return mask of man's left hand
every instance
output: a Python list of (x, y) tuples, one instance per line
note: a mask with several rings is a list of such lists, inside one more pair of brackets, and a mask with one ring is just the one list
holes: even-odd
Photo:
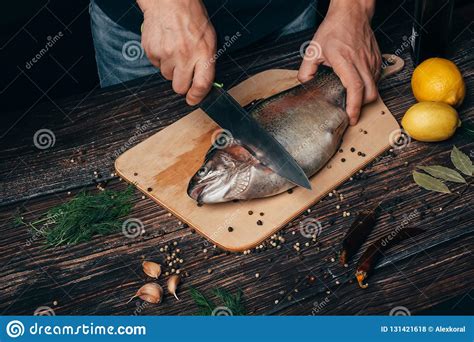
[[(374, 101), (379, 97), (376, 83), (380, 76), (381, 68), (381, 56), (379, 48), (370, 25), (370, 21), (374, 11), (375, 0), (332, 0), (329, 7), (326, 17), (319, 27), (312, 40), (313, 47), (309, 46), (298, 73), (298, 79), (302, 82), (308, 81), (314, 77), (320, 64), (331, 66), (340, 79), (347, 91), (346, 104), (346, 110), (352, 126), (357, 123), (362, 105)], [(319, 55), (313, 57), (315, 45), (320, 51)]]

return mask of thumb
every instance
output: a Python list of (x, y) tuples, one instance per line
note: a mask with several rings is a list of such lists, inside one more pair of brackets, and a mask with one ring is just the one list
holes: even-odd
[[(321, 49), (320, 45), (314, 41), (311, 41), (307, 46), (303, 57), (303, 61), (299, 69), (297, 77), (299, 81), (303, 83), (308, 81), (312, 79), (315, 75), (317, 71), (319, 64), (321, 64), (323, 60), (322, 58)], [(306, 44), (305, 42), (302, 46), (303, 49)]]

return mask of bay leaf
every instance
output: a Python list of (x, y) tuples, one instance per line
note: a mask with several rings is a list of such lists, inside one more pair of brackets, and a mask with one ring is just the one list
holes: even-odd
[(448, 187), (441, 181), (429, 175), (425, 174), (415, 171), (413, 171), (413, 178), (416, 184), (425, 189), (428, 190), (444, 193), (451, 193)]
[(426, 172), (432, 176), (443, 180), (459, 183), (466, 183), (465, 179), (462, 176), (462, 175), (455, 170), (451, 169), (447, 167), (436, 165), (432, 166), (418, 166), (418, 168)]
[(454, 166), (465, 175), (472, 176), (472, 172), (473, 166), (472, 162), (469, 157), (461, 151), (455, 146), (453, 146), (453, 148), (451, 152), (451, 160)]

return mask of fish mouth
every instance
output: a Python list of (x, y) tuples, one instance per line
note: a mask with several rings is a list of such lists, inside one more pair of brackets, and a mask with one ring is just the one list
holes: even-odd
[(203, 191), (206, 186), (206, 184), (201, 184), (194, 186), (190, 186), (188, 189), (188, 195), (195, 200), (199, 202), (200, 202), (200, 198)]

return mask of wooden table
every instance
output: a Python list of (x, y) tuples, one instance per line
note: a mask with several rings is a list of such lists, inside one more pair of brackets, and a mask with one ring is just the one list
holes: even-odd
[[(3, 137), (0, 149), (0, 233), (0, 314), (32, 314), (39, 306), (51, 307), (56, 314), (186, 315), (196, 313), (196, 308), (187, 290), (192, 287), (209, 294), (213, 288), (223, 287), (231, 291), (242, 289), (249, 314), (305, 315), (318, 314), (387, 314), (397, 306), (404, 306), (412, 313), (473, 313), (472, 292), (474, 273), (472, 258), (474, 236), (473, 193), (470, 188), (460, 197), (425, 191), (414, 184), (410, 173), (420, 164), (449, 164), (449, 152), (454, 145), (472, 156), (473, 146), (469, 139), (459, 134), (444, 143), (431, 144), (412, 141), (408, 146), (371, 163), (359, 177), (342, 185), (336, 190), (345, 197), (342, 203), (336, 196), (328, 197), (313, 207), (307, 215), (323, 222), (324, 228), (317, 244), (305, 248), (306, 239), (299, 232), (300, 217), (281, 232), (286, 241), (281, 247), (245, 255), (225, 253), (214, 248), (152, 201), (135, 192), (132, 216), (145, 224), (145, 234), (132, 240), (119, 233), (104, 237), (96, 237), (90, 243), (48, 249), (24, 227), (14, 227), (13, 218), (19, 212), (29, 221), (39, 217), (48, 209), (65, 201), (82, 189), (94, 191), (98, 182), (106, 182), (108, 188), (123, 189), (126, 185), (113, 175), (114, 152), (134, 145), (190, 112), (182, 97), (174, 94), (170, 86), (157, 75), (107, 89), (94, 91), (57, 102), (57, 106), (41, 105), (29, 113)], [(346, 269), (331, 261), (356, 212), (382, 200), (399, 195), (404, 201), (392, 211), (382, 214), (373, 233), (364, 247), (406, 220), (412, 225), (428, 230), (422, 238), (390, 250), (379, 265), (368, 289), (363, 290), (350, 281), (356, 257)], [(410, 5), (404, 2), (375, 21), (374, 27), (383, 52), (394, 53), (398, 48), (406, 63), (405, 71), (379, 84), (381, 96), (398, 121), (410, 105), (415, 103), (410, 87), (410, 78), (413, 68), (407, 48), (402, 48), (404, 40), (410, 33)], [(297, 68), (301, 60), (299, 46), (312, 35), (308, 32), (273, 42), (265, 43), (219, 61), (218, 76), (228, 87), (260, 71), (272, 68)], [(140, 300), (127, 301), (146, 280), (141, 268), (142, 259), (164, 261), (160, 248), (177, 241), (183, 260), (182, 273), (188, 273), (179, 289), (180, 302), (167, 295), (162, 305), (143, 305)], [(474, 41), (468, 19), (474, 7), (466, 5), (457, 10), (458, 35), (452, 41), (453, 59), (462, 71), (467, 83), (467, 97), (459, 112), (463, 120), (473, 120)], [(53, 131), (56, 139), (53, 147), (41, 151), (33, 145), (33, 134), (44, 127)], [(462, 191), (465, 185), (451, 186), (455, 193)], [(299, 254), (292, 246), (297, 243), (302, 246)], [(342, 211), (352, 212), (351, 217), (342, 217)]]

